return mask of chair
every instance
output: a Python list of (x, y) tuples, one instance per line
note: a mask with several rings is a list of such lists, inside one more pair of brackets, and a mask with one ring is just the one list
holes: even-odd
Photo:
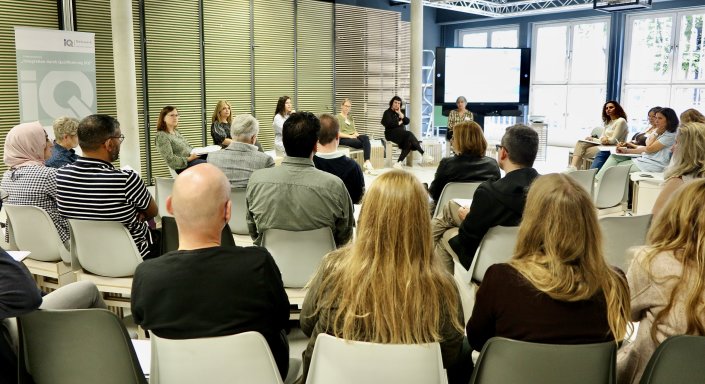
[(409, 383), (430, 384), (448, 382), (444, 371), (439, 343), (435, 343), (411, 345), (397, 344), (384, 344), (345, 340), (321, 333), (317, 337), (306, 382), (308, 384), (329, 383), (344, 384), (363, 383), (368, 384)]
[(448, 202), (455, 198), (472, 199), (475, 191), (482, 182), (451, 182), (445, 185), (437, 202), (434, 213), (434, 218), (442, 214), (442, 210)]
[[(131, 295), (132, 277), (137, 266), (143, 260), (127, 228), (121, 222), (83, 220), (69, 219), (71, 234), (71, 246), (72, 268), (77, 277), (77, 281), (86, 280), (94, 282), (99, 291), (123, 295)], [(106, 304), (113, 306), (130, 308), (129, 298), (119, 297), (106, 299)]]
[(660, 344), (651, 357), (645, 369), (640, 382), (642, 384), (671, 384), (704, 383), (705, 381), (705, 337), (700, 336), (682, 335), (670, 337)]
[(646, 237), (652, 217), (651, 213), (646, 215), (617, 217), (602, 217), (599, 221), (603, 237), (603, 248), (606, 261), (610, 264), (618, 267), (624, 271), (627, 271), (630, 261), (627, 256), (630, 247), (644, 245), (646, 244)]
[(516, 245), (519, 227), (511, 227), (497, 226), (489, 229), (483, 238), (475, 254), (470, 270), (472, 273), (472, 281), (478, 284), (482, 282), (485, 273), (490, 266), (494, 264), (507, 262), (512, 258), (515, 245)]
[[(330, 228), (326, 227), (307, 231), (290, 231), (278, 229), (268, 229), (263, 233), (262, 244), (271, 254), (280, 270), (284, 286), (291, 305), (300, 309), (304, 299), (306, 290), (303, 288), (315, 273), (323, 257), (328, 253), (336, 249), (335, 242)], [(294, 319), (298, 311), (294, 309)]]
[(230, 196), (232, 205), (231, 216), (229, 222), (229, 226), (233, 234), (242, 235), (249, 235), (249, 232), (246, 219), (247, 214), (246, 193), (246, 188), (232, 188)]
[(616, 382), (615, 375), (616, 356), (617, 344), (613, 342), (577, 345), (561, 345), (534, 343), (513, 340), (500, 337), (493, 337), (484, 346), (475, 366), (470, 383), (475, 384), (511, 383), (538, 384), (568, 383), (573, 384), (610, 384)]
[(603, 215), (618, 212), (626, 212), (627, 208), (629, 173), (631, 167), (627, 166), (615, 166), (607, 169), (602, 178), (595, 196), (595, 204), (599, 214)]
[[(71, 271), (71, 258), (69, 252), (61, 241), (56, 228), (52, 220), (45, 210), (39, 207), (28, 205), (11, 205), (4, 205), (10, 225), (11, 237), (18, 249), (32, 252), (23, 262), (33, 275), (41, 276), (40, 286), (54, 289), (75, 281), (75, 276)], [(57, 279), (56, 283), (46, 280), (45, 278)]]
[(36, 384), (63, 384), (86, 383), (119, 384), (147, 384), (132, 344), (123, 324), (113, 313), (102, 309), (85, 309), (81, 310), (41, 310), (19, 317), (21, 339), (19, 356), (20, 364), (25, 366)]
[[(162, 234), (161, 241), (161, 255), (178, 249), (179, 241), (178, 228), (174, 217), (164, 216), (161, 221)], [(235, 242), (228, 224), (226, 224), (221, 233), (221, 246), (235, 246)]]
[(283, 383), (276, 364), (266, 341), (262, 335), (256, 332), (245, 332), (239, 334), (217, 337), (177, 340), (161, 338), (152, 333), (150, 338), (152, 347), (150, 380), (150, 384), (182, 384), (203, 382), (211, 384), (226, 383)]
[(166, 209), (166, 198), (172, 194), (173, 187), (175, 179), (173, 178), (165, 178), (157, 177), (156, 180), (156, 185), (155, 189), (156, 201), (158, 208), (158, 213), (160, 217), (172, 216)]
[(591, 198), (594, 198), (594, 188), (595, 176), (598, 170), (595, 168), (589, 168), (591, 169), (573, 171), (568, 173), (572, 178), (588, 192)]

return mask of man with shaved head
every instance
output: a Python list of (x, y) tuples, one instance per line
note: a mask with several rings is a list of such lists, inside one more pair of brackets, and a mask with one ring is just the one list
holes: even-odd
[(138, 266), (134, 276), (132, 291), (132, 312), (136, 323), (160, 337), (172, 339), (186, 339), (229, 335), (249, 331), (259, 332), (265, 337), (283, 378), (287, 376), (289, 352), (285, 329), (289, 318), (289, 303), (277, 265), (266, 249), (259, 247), (221, 246), (221, 233), (231, 215), (230, 184), (223, 172), (211, 164), (200, 164), (187, 169), (176, 178), (171, 196), (167, 198), (167, 210), (175, 217), (179, 234), (179, 248), (158, 258), (145, 261)]

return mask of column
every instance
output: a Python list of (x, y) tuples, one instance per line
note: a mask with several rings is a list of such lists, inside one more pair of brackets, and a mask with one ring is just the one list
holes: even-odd
[(117, 114), (117, 118), (120, 123), (121, 130), (125, 137), (121, 147), (120, 158), (121, 165), (128, 165), (137, 171), (141, 171), (141, 162), (139, 140), (141, 133), (139, 129), (136, 79), (135, 56), (132, 10), (132, 2), (124, 0), (110, 0), (112, 32)]

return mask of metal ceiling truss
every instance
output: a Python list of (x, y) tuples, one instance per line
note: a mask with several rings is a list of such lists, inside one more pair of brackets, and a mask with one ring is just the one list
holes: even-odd
[[(495, 18), (524, 16), (589, 9), (593, 9), (593, 0), (524, 0), (516, 1), (498, 0), (494, 1), (486, 0), (464, 0), (458, 1), (436, 0), (423, 0), (423, 4), (427, 6)], [(412, 0), (396, 0), (397, 2), (410, 3)]]

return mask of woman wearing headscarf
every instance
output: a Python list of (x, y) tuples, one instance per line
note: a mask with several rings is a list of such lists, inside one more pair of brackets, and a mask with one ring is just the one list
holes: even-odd
[(56, 181), (56, 168), (45, 167), (45, 160), (51, 156), (52, 144), (46, 132), (39, 122), (19, 124), (12, 128), (6, 137), (4, 148), (4, 163), (9, 169), (4, 173), (0, 187), (9, 195), (6, 203), (16, 205), (30, 205), (42, 208), (49, 214), (55, 226), (62, 241), (66, 244), (69, 238), (68, 222), (58, 212), (56, 197), (57, 192)]

